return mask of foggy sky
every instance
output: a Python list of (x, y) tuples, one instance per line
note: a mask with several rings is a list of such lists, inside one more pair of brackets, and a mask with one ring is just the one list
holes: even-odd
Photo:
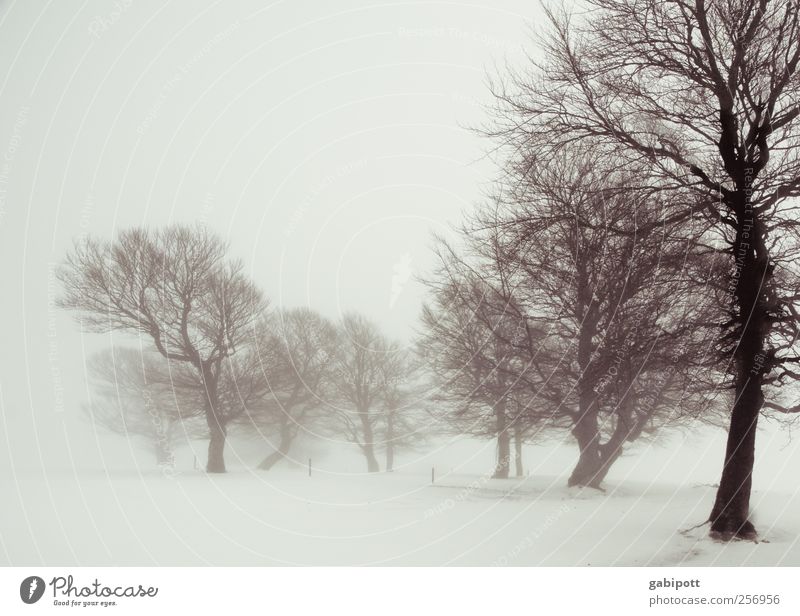
[(465, 2), (182, 1), (46, 2), (27, 0), (0, 4), (0, 226), (3, 351), (0, 378), (5, 432), (15, 466), (58, 464), (82, 454), (88, 428), (78, 409), (87, 397), (83, 357), (115, 341), (126, 342), (119, 336), (81, 335), (73, 319), (52, 305), (60, 291), (52, 273), (76, 237), (87, 234), (108, 238), (123, 227), (200, 220), (230, 239), (233, 251), (276, 306), (312, 306), (332, 318), (356, 308), (377, 321), (391, 336), (410, 340), (423, 296), (415, 277), (431, 266), (430, 235), (458, 222), (462, 211), (479, 201), (494, 171), (484, 154), (489, 144), (468, 129), (485, 120), (486, 78), (496, 64), (517, 59), (538, 11), (536, 4), (520, 0)]
[[(506, 62), (515, 65), (541, 13), (531, 0), (482, 0), (442, 2), (290, 1), (269, 3), (243, 0), (68, 2), (28, 0), (0, 3), (0, 268), (2, 350), (0, 362), (0, 472), (6, 480), (10, 470), (96, 466), (100, 444), (79, 411), (87, 396), (84, 357), (125, 337), (82, 335), (76, 322), (53, 305), (60, 290), (52, 274), (75, 238), (85, 233), (108, 239), (125, 226), (201, 221), (230, 239), (233, 252), (276, 306), (310, 306), (331, 317), (356, 308), (377, 321), (389, 334), (407, 342), (412, 337), (423, 293), (415, 278), (431, 267), (430, 233), (443, 233), (481, 199), (496, 171), (485, 153), (490, 144), (469, 129), (488, 119), (484, 107), (490, 100), (485, 78)], [(769, 447), (772, 463), (759, 462), (756, 472), (773, 483), (781, 474), (793, 478), (797, 450), (780, 449), (787, 439), (774, 430), (759, 438), (759, 450)], [(681, 459), (694, 468), (705, 459), (709, 477), (717, 476), (723, 452), (720, 436)], [(118, 436), (109, 447), (129, 447)]]

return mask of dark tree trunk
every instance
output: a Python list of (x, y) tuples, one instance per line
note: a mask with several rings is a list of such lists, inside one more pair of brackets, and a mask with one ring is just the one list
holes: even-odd
[(524, 476), (524, 470), (522, 454), (523, 454), (523, 441), (521, 429), (517, 426), (515, 426), (514, 433), (515, 463), (515, 469), (516, 477), (520, 477)]
[(375, 455), (374, 444), (374, 432), (371, 418), (368, 410), (361, 410), (359, 413), (364, 439), (361, 449), (366, 459), (368, 472), (372, 473), (380, 470), (379, 464)]
[(767, 323), (765, 296), (770, 286), (771, 270), (765, 244), (765, 230), (746, 200), (745, 191), (741, 190), (737, 219), (737, 235), (734, 246), (738, 280), (735, 291), (738, 327), (738, 338), (735, 353), (735, 399), (731, 415), (723, 471), (710, 517), (712, 537), (725, 540), (736, 538), (753, 539), (757, 534), (749, 518), (749, 505), (755, 456), (755, 437), (759, 415), (763, 404), (762, 381), (765, 371), (769, 370), (764, 352)]
[(592, 413), (585, 420), (577, 423), (573, 430), (573, 434), (578, 442), (580, 450), (579, 460), (568, 481), (568, 486), (582, 486), (600, 489), (610, 469), (623, 452), (623, 445), (625, 441), (632, 432), (627, 422), (628, 417), (625, 413), (617, 415), (615, 430), (604, 444), (600, 442), (601, 436), (598, 426), (596, 414)]
[(257, 468), (261, 470), (270, 470), (279, 461), (285, 458), (285, 455), (279, 448), (269, 454), (259, 463)]
[(497, 458), (495, 470), (493, 474), (493, 478), (507, 479), (509, 477), (510, 453), (510, 435), (508, 422), (505, 410), (505, 401), (499, 401), (494, 405), (494, 410), (496, 422), (497, 440)]
[(610, 469), (623, 452), (622, 444), (613, 438), (607, 443), (600, 446), (600, 456), (598, 467), (594, 474), (592, 487), (599, 487), (605, 479)]
[[(594, 350), (593, 341), (595, 330), (595, 322), (586, 318), (585, 313), (578, 316), (582, 319), (577, 352), (578, 363), (582, 375), (578, 384), (578, 414), (574, 419), (572, 433), (576, 440), (579, 448), (579, 459), (568, 480), (568, 486), (584, 486), (599, 488), (599, 482), (595, 480), (600, 467), (600, 435), (598, 423), (597, 394), (589, 378), (591, 359)], [(580, 295), (585, 295), (586, 291), (583, 285), (579, 285)]]
[(219, 373), (211, 366), (202, 366), (201, 373), (204, 388), (206, 421), (209, 429), (210, 436), (206, 472), (211, 473), (225, 473), (224, 450), (226, 438), (226, 426), (219, 409), (218, 384)]
[(281, 430), (280, 439), (278, 446), (273, 452), (266, 456), (258, 466), (259, 469), (264, 470), (269, 470), (277, 463), (287, 457), (294, 439), (294, 436), (291, 429), (287, 426), (283, 426)]
[(751, 539), (755, 537), (755, 528), (749, 520), (749, 508), (755, 453), (755, 436), (760, 407), (762, 402), (760, 383), (737, 383), (736, 391), (737, 399), (732, 412), (728, 435), (723, 471), (710, 517), (712, 535), (716, 538), (727, 540), (735, 537), (740, 538)]
[(600, 456), (600, 436), (598, 422), (597, 394), (590, 376), (592, 372), (592, 359), (595, 349), (594, 337), (597, 331), (597, 317), (593, 296), (593, 291), (589, 285), (585, 264), (581, 263), (577, 271), (577, 290), (578, 304), (575, 315), (580, 324), (577, 353), (577, 361), (581, 374), (578, 384), (578, 411), (573, 421), (572, 433), (579, 445), (579, 459), (568, 480), (568, 486), (586, 486), (600, 489), (596, 477), (601, 465)]
[[(593, 487), (599, 487), (606, 477), (613, 464), (617, 461), (623, 452), (623, 446), (625, 442), (634, 440), (640, 436), (648, 420), (640, 418), (634, 419), (633, 407), (634, 401), (631, 396), (626, 396), (617, 403), (615, 410), (615, 428), (608, 440), (598, 446), (599, 462), (593, 476)], [(630, 392), (633, 386), (633, 382), (628, 380), (625, 389)]]
[(599, 483), (597, 476), (601, 466), (601, 456), (599, 443), (600, 435), (598, 428), (596, 415), (591, 409), (574, 424), (572, 432), (579, 446), (579, 459), (568, 480), (568, 486), (581, 486), (599, 488)]
[(616, 443), (613, 438), (606, 443), (600, 444), (600, 435), (599, 430), (592, 435), (590, 431), (576, 428), (572, 432), (579, 444), (580, 452), (579, 459), (568, 481), (568, 486), (581, 486), (602, 489), (601, 485), (615, 461), (619, 458), (622, 452), (621, 443)]
[(374, 444), (364, 445), (362, 449), (367, 462), (367, 469), (369, 473), (375, 473), (380, 471), (379, 464), (374, 452)]
[(224, 450), (226, 438), (226, 431), (225, 427), (215, 415), (207, 414), (207, 421), (210, 433), (210, 437), (208, 451), (208, 458), (206, 470), (209, 473), (225, 473), (226, 469), (224, 459)]

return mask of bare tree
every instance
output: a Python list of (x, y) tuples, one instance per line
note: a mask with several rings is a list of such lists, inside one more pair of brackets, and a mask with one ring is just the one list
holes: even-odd
[(523, 417), (524, 409), (520, 409), (514, 414), (511, 421), (513, 437), (514, 454), (515, 476), (519, 478), (525, 476), (525, 471), (523, 453), (525, 443), (532, 439), (530, 438), (538, 433), (535, 429), (530, 426), (526, 426)]
[(516, 380), (508, 366), (512, 358), (509, 347), (505, 342), (513, 333), (495, 333), (505, 325), (508, 330), (509, 314), (502, 309), (498, 315), (488, 299), (493, 293), (492, 288), (472, 272), (466, 271), (448, 250), (448, 246), (442, 245), (440, 255), (443, 260), (438, 276), (427, 284), (434, 290), (432, 300), (423, 307), (422, 316), (423, 331), (418, 342), (419, 354), (433, 377), (434, 398), (437, 403), (434, 409), (434, 415), (459, 433), (497, 439), (496, 460), (493, 478), (508, 478), (511, 456), (512, 419), (509, 407), (513, 404)]
[(397, 345), (389, 342), (376, 325), (358, 313), (349, 313), (344, 315), (339, 325), (338, 350), (333, 359), (334, 369), (332, 386), (342, 404), (337, 407), (336, 414), (348, 440), (357, 445), (366, 459), (368, 472), (378, 472), (380, 468), (376, 455), (376, 432), (381, 418), (380, 407), (386, 384), (383, 368), (400, 350)]
[(134, 229), (122, 232), (115, 241), (101, 241), (90, 238), (76, 244), (58, 273), (65, 289), (60, 301), (61, 306), (79, 312), (81, 323), (92, 331), (123, 330), (148, 336), (159, 353), (169, 361), (190, 365), (202, 388), (205, 417), (210, 432), (207, 472), (225, 472), (224, 453), (227, 425), (220, 398), (220, 384), (227, 361), (251, 337), (255, 322), (266, 306), (261, 293), (242, 273), (242, 263), (227, 259), (227, 244), (201, 226), (173, 226), (157, 231)]
[(251, 405), (250, 419), (259, 433), (276, 433), (277, 442), (258, 466), (266, 471), (288, 456), (292, 445), (300, 432), (308, 430), (325, 410), (324, 398), (331, 385), (331, 377), (336, 349), (337, 332), (335, 326), (319, 314), (307, 308), (297, 308), (275, 312), (260, 325), (255, 344), (251, 352), (262, 382), (260, 399)]
[[(489, 384), (494, 385), (483, 398), (501, 402), (503, 422), (497, 432), (506, 432), (511, 425), (534, 434), (542, 430), (570, 430), (581, 452), (568, 484), (598, 488), (626, 443), (637, 439), (650, 429), (696, 416), (709, 405), (704, 393), (687, 388), (691, 351), (697, 349), (704, 303), (686, 298), (691, 285), (681, 269), (698, 256), (686, 252), (682, 225), (659, 223), (661, 204), (652, 196), (641, 170), (622, 174), (593, 154), (574, 149), (555, 155), (509, 194), (479, 214), (475, 222), (464, 230), (466, 256), (445, 245), (440, 251), (442, 285), (436, 289), (443, 318), (429, 315), (425, 319), (429, 332), (449, 320), (452, 324), (438, 335), (447, 346), (462, 345), (461, 356), (450, 368), (471, 377), (460, 396), (468, 401)], [(667, 368), (670, 372), (663, 394), (650, 404), (641, 404), (649, 383)], [(499, 454), (508, 452), (507, 436), (500, 440)], [(508, 406), (511, 402), (515, 410), (509, 422)]]
[(397, 450), (417, 447), (425, 440), (426, 435), (421, 428), (425, 387), (420, 378), (420, 365), (415, 354), (396, 345), (397, 351), (387, 357), (380, 367), (382, 381), (381, 412), (381, 429), (385, 455), (385, 471), (393, 472)]
[[(496, 90), (505, 122), (496, 130), (516, 148), (538, 148), (540, 158), (567, 142), (584, 139), (599, 148), (612, 148), (628, 160), (645, 159), (658, 168), (662, 187), (694, 192), (696, 199), (677, 203), (667, 216), (676, 221), (702, 213), (717, 222), (717, 249), (729, 255), (731, 271), (726, 315), (720, 317), (732, 367), (734, 395), (724, 465), (715, 503), (709, 517), (712, 535), (722, 539), (755, 537), (755, 529), (748, 517), (758, 416), (765, 404), (764, 387), (795, 378), (798, 297), (794, 267), (797, 225), (794, 197), (800, 196), (800, 19), (796, 0), (668, 0), (589, 0), (590, 10), (581, 17), (552, 11), (549, 30), (542, 39), (543, 60), (529, 74), (515, 75), (513, 88)], [(797, 411), (797, 405), (783, 405), (773, 400), (768, 405), (784, 411)]]
[(195, 395), (195, 400), (188, 399), (172, 385), (169, 364), (159, 353), (129, 347), (117, 347), (98, 353), (88, 360), (89, 379), (93, 389), (90, 403), (85, 406), (85, 411), (93, 423), (117, 434), (143, 437), (154, 447), (156, 464), (163, 467), (174, 467), (173, 445), (178, 427), (182, 427), (185, 435), (198, 436), (203, 432), (199, 430), (196, 420), (204, 414)]

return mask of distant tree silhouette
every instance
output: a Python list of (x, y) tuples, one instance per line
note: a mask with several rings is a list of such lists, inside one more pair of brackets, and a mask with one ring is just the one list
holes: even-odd
[(266, 305), (261, 293), (242, 273), (242, 263), (227, 259), (227, 244), (200, 225), (193, 227), (175, 225), (159, 230), (133, 229), (121, 232), (116, 240), (104, 241), (88, 238), (76, 244), (58, 273), (64, 289), (59, 305), (79, 313), (82, 324), (92, 331), (124, 330), (149, 337), (157, 351), (167, 360), (188, 365), (202, 392), (205, 416), (209, 431), (208, 472), (225, 472), (224, 451), (228, 419), (224, 411), (226, 402), (219, 394), (225, 368), (233, 365), (228, 360), (251, 339), (254, 326)]
[[(780, 386), (797, 377), (798, 284), (795, 266), (798, 222), (793, 198), (800, 196), (800, 24), (796, 0), (669, 1), (653, 0), (589, 0), (590, 9), (580, 16), (561, 11), (549, 11), (549, 27), (541, 39), (541, 55), (530, 71), (513, 75), (509, 86), (496, 86), (500, 119), (493, 132), (531, 164), (549, 157), (565, 144), (581, 141), (598, 151), (613, 152), (620, 162), (646, 161), (656, 171), (661, 189), (694, 194), (694, 199), (673, 200), (664, 218), (675, 222), (703, 215), (715, 223), (715, 240), (707, 243), (729, 258), (728, 293), (718, 316), (724, 353), (720, 365), (730, 362), (734, 395), (721, 480), (709, 518), (712, 535), (722, 539), (756, 537), (749, 515), (756, 428), (761, 408), (794, 413), (799, 405), (782, 395)], [(765, 387), (774, 393), (766, 400)]]

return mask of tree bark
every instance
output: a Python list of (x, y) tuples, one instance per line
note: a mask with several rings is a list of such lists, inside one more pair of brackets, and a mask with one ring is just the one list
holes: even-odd
[(369, 473), (379, 472), (380, 468), (374, 450), (374, 434), (371, 417), (368, 410), (359, 410), (359, 417), (361, 422), (364, 439), (361, 448), (367, 462), (367, 469)]
[(599, 489), (599, 482), (596, 478), (601, 466), (601, 457), (599, 444), (600, 434), (598, 428), (596, 414), (590, 409), (588, 414), (582, 416), (574, 425), (572, 432), (579, 446), (579, 458), (568, 480), (568, 487), (577, 486), (591, 487)]
[(749, 520), (749, 508), (755, 452), (755, 435), (760, 408), (762, 400), (760, 383), (747, 383), (737, 382), (736, 391), (737, 400), (734, 405), (729, 428), (723, 471), (710, 517), (712, 537), (727, 540), (734, 538), (753, 539), (756, 534), (755, 528)]
[(224, 449), (226, 438), (226, 428), (224, 420), (221, 416), (219, 410), (218, 383), (219, 374), (210, 366), (204, 365), (201, 369), (201, 373), (205, 398), (205, 413), (210, 436), (206, 472), (211, 473), (225, 473)]
[(619, 458), (622, 452), (621, 443), (616, 443), (612, 437), (607, 443), (599, 444), (600, 436), (599, 430), (592, 435), (590, 431), (577, 428), (572, 430), (580, 448), (580, 454), (579, 459), (568, 481), (568, 487), (577, 486), (590, 487), (600, 490), (601, 486), (614, 462)]
[(577, 353), (577, 361), (581, 375), (577, 384), (578, 394), (578, 410), (573, 422), (572, 433), (579, 445), (579, 459), (568, 480), (568, 486), (585, 486), (599, 489), (599, 483), (595, 478), (600, 466), (600, 435), (598, 423), (597, 393), (592, 380), (592, 357), (595, 349), (594, 338), (597, 331), (598, 316), (594, 307), (593, 292), (589, 284), (585, 263), (581, 263), (577, 270), (577, 296), (576, 317), (580, 324)]
[(514, 433), (515, 461), (515, 469), (516, 477), (524, 477), (524, 470), (522, 454), (523, 454), (523, 441), (521, 429), (515, 424)]
[(375, 473), (380, 471), (380, 467), (377, 459), (374, 452), (374, 445), (372, 444), (362, 446), (362, 450), (366, 459), (367, 463), (367, 469), (369, 473)]
[(623, 450), (622, 443), (612, 438), (606, 443), (599, 446), (599, 461), (597, 469), (594, 473), (592, 487), (599, 488), (602, 483), (605, 479), (610, 469), (616, 461), (621, 455)]
[(631, 428), (627, 421), (631, 418), (625, 413), (621, 413), (617, 415), (615, 430), (604, 444), (600, 442), (601, 436), (598, 426), (596, 414), (592, 414), (589, 420), (577, 423), (573, 430), (573, 434), (578, 442), (580, 450), (579, 460), (568, 482), (569, 486), (582, 486), (600, 489), (610, 469), (623, 452), (623, 444), (632, 432)]
[(497, 457), (495, 470), (493, 474), (493, 478), (507, 479), (509, 476), (510, 454), (510, 441), (511, 441), (508, 422), (505, 410), (506, 409), (505, 401), (501, 400), (494, 404), (494, 410), (496, 422), (497, 440)]
[(207, 422), (210, 432), (210, 437), (208, 451), (208, 457), (206, 471), (209, 473), (226, 473), (224, 457), (224, 450), (226, 438), (226, 429), (215, 415), (207, 414)]
[[(594, 320), (590, 320), (581, 314), (582, 321), (578, 345), (578, 363), (581, 370), (581, 375), (578, 385), (578, 413), (573, 422), (572, 433), (579, 445), (579, 458), (568, 480), (568, 487), (579, 486), (591, 487), (599, 489), (599, 482), (595, 478), (601, 466), (600, 453), (600, 435), (598, 423), (597, 394), (589, 377), (591, 360), (593, 349), (593, 338), (596, 326)], [(585, 289), (580, 294), (585, 294)]]
[(723, 471), (710, 517), (712, 537), (724, 540), (735, 538), (752, 539), (757, 535), (755, 529), (749, 518), (749, 506), (755, 457), (755, 437), (759, 415), (764, 401), (762, 386), (763, 376), (768, 369), (764, 349), (767, 327), (765, 292), (769, 287), (772, 272), (765, 244), (766, 231), (748, 203), (744, 191), (740, 190), (740, 202), (737, 208), (737, 235), (734, 246), (738, 281), (734, 294), (737, 308), (738, 342), (734, 353), (735, 377), (735, 398), (729, 427)]
[(261, 470), (269, 470), (276, 464), (287, 457), (293, 441), (293, 435), (291, 429), (284, 425), (281, 430), (279, 443), (277, 448), (263, 459), (257, 467)]

